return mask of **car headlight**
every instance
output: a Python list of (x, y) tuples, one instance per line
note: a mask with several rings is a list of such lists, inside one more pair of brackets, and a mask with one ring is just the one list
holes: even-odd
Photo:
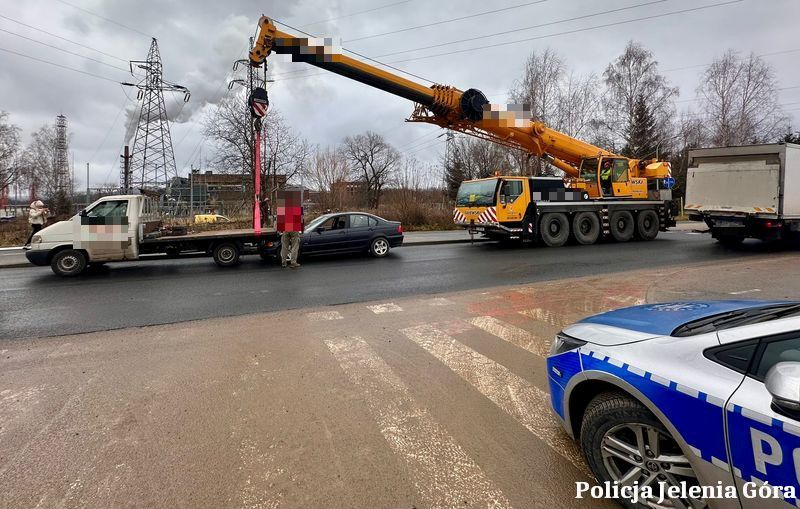
[(550, 355), (555, 355), (579, 348), (588, 342), (567, 335), (560, 331), (555, 337), (551, 347)]
[(34, 244), (38, 244), (42, 242), (42, 238), (41, 235), (34, 235), (31, 240), (31, 243)]

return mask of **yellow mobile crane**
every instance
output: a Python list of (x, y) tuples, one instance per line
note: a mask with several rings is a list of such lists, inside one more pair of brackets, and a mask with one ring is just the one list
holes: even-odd
[(572, 236), (579, 244), (593, 244), (603, 235), (609, 235), (619, 241), (628, 241), (634, 236), (649, 241), (674, 224), (670, 190), (660, 188), (661, 180), (670, 178), (670, 165), (664, 161), (631, 159), (615, 154), (552, 129), (540, 122), (526, 118), (526, 112), (490, 103), (481, 91), (474, 89), (462, 91), (451, 86), (436, 84), (429, 87), (335, 51), (321, 39), (299, 37), (279, 30), (270, 18), (262, 15), (258, 24), (258, 34), (250, 54), (251, 65), (259, 67), (271, 53), (291, 55), (293, 61), (304, 62), (415, 102), (414, 110), (408, 121), (430, 123), (528, 152), (565, 171), (565, 178), (501, 176), (462, 182), (457, 195), (453, 219), (458, 225), (497, 239), (540, 240), (550, 246), (561, 246)]

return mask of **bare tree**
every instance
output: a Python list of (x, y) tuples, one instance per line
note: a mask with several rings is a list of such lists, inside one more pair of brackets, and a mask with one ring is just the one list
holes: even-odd
[(20, 128), (13, 124), (8, 123), (8, 112), (4, 111), (0, 111), (0, 190), (5, 189), (19, 179), (20, 173), (16, 160), (19, 152), (21, 142), (20, 135)]
[(32, 139), (23, 152), (22, 161), (22, 169), (26, 184), (35, 187), (39, 195), (48, 198), (53, 196), (57, 189), (57, 181), (55, 172), (56, 133), (54, 125), (44, 125), (32, 134)]
[(729, 146), (773, 141), (788, 129), (788, 119), (782, 112), (778, 103), (777, 80), (771, 66), (761, 58), (752, 53), (744, 59), (735, 52), (729, 49), (722, 57), (715, 60), (704, 72), (697, 92), (700, 99), (700, 109), (705, 118), (711, 144), (722, 146)]
[[(596, 75), (579, 76), (569, 71), (563, 59), (555, 52), (549, 48), (542, 52), (532, 52), (526, 62), (522, 78), (518, 80), (510, 93), (511, 101), (528, 105), (533, 119), (543, 122), (549, 127), (575, 137), (583, 137), (587, 136), (599, 111), (598, 81)], [(518, 172), (527, 175), (550, 174), (559, 174), (559, 171), (523, 150), (507, 150), (507, 157)]]
[(203, 133), (212, 143), (214, 147), (213, 163), (220, 173), (250, 172), (250, 162), (253, 151), (250, 132), (251, 119), (249, 113), (243, 107), (244, 98), (238, 94), (225, 97), (203, 120)]
[[(251, 127), (252, 119), (249, 112), (244, 107), (244, 97), (240, 94), (231, 96), (222, 101), (203, 121), (204, 135), (214, 143), (213, 162), (221, 173), (241, 173), (248, 174), (252, 172), (251, 165), (254, 149)], [(301, 176), (310, 156), (310, 147), (307, 141), (292, 129), (277, 110), (270, 109), (263, 122), (261, 153), (261, 196), (274, 202), (275, 192), (288, 182)]]
[(367, 133), (345, 138), (344, 143), (344, 151), (354, 173), (364, 185), (368, 206), (375, 208), (379, 207), (381, 194), (384, 187), (391, 179), (401, 160), (401, 156), (397, 150), (386, 142), (382, 136), (368, 130)]
[(658, 63), (654, 58), (652, 53), (637, 42), (629, 41), (621, 55), (605, 69), (604, 76), (606, 90), (603, 100), (603, 126), (608, 132), (606, 137), (613, 142), (612, 146), (603, 147), (612, 150), (619, 150), (630, 142), (629, 137), (635, 123), (637, 98), (642, 97), (655, 122), (655, 130), (657, 138), (656, 145), (666, 143), (671, 136), (674, 111), (674, 100), (678, 93), (678, 88), (671, 86), (666, 78), (658, 72)]
[(277, 110), (270, 110), (265, 118), (264, 124), (261, 171), (262, 175), (262, 195), (274, 198), (274, 194), (285, 182), (303, 180), (306, 167), (311, 157), (311, 148), (307, 140), (294, 131), (287, 123)]
[(523, 161), (525, 157), (531, 156), (520, 150), (511, 149), (493, 142), (469, 136), (455, 136), (451, 144), (451, 148), (444, 161), (445, 181), (448, 194), (451, 198), (455, 198), (456, 193), (462, 181), (490, 176), (497, 172), (504, 174), (518, 173), (515, 169), (517, 162)]
[(327, 147), (323, 149), (318, 146), (313, 151), (307, 174), (309, 187), (317, 190), (320, 194), (320, 206), (324, 209), (340, 209), (344, 206), (347, 197), (342, 186), (337, 186), (337, 183), (344, 182), (348, 179), (350, 170), (343, 152), (339, 147)]

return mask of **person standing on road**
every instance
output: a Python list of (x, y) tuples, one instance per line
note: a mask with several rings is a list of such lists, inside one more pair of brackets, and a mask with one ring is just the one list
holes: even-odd
[(278, 217), (277, 226), (277, 231), (282, 232), (281, 239), (281, 247), (280, 254), (282, 267), (287, 267), (287, 261), (290, 268), (299, 268), (298, 258), (300, 243), (300, 236), (303, 230), (303, 222), (302, 199), (299, 191), (283, 190), (285, 191), (279, 192), (277, 212)]
[(47, 209), (42, 201), (37, 200), (30, 204), (28, 220), (31, 226), (31, 232), (26, 242), (24, 247), (30, 248), (31, 243), (33, 236), (41, 230), (46, 223), (49, 213), (49, 209)]

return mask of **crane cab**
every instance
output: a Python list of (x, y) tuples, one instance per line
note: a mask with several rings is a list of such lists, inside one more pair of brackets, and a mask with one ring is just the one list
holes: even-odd
[(584, 158), (581, 162), (579, 175), (582, 185), (592, 198), (625, 198), (644, 199), (648, 198), (647, 187), (647, 179), (631, 176), (631, 161), (625, 158), (605, 157), (597, 157), (595, 158)]

